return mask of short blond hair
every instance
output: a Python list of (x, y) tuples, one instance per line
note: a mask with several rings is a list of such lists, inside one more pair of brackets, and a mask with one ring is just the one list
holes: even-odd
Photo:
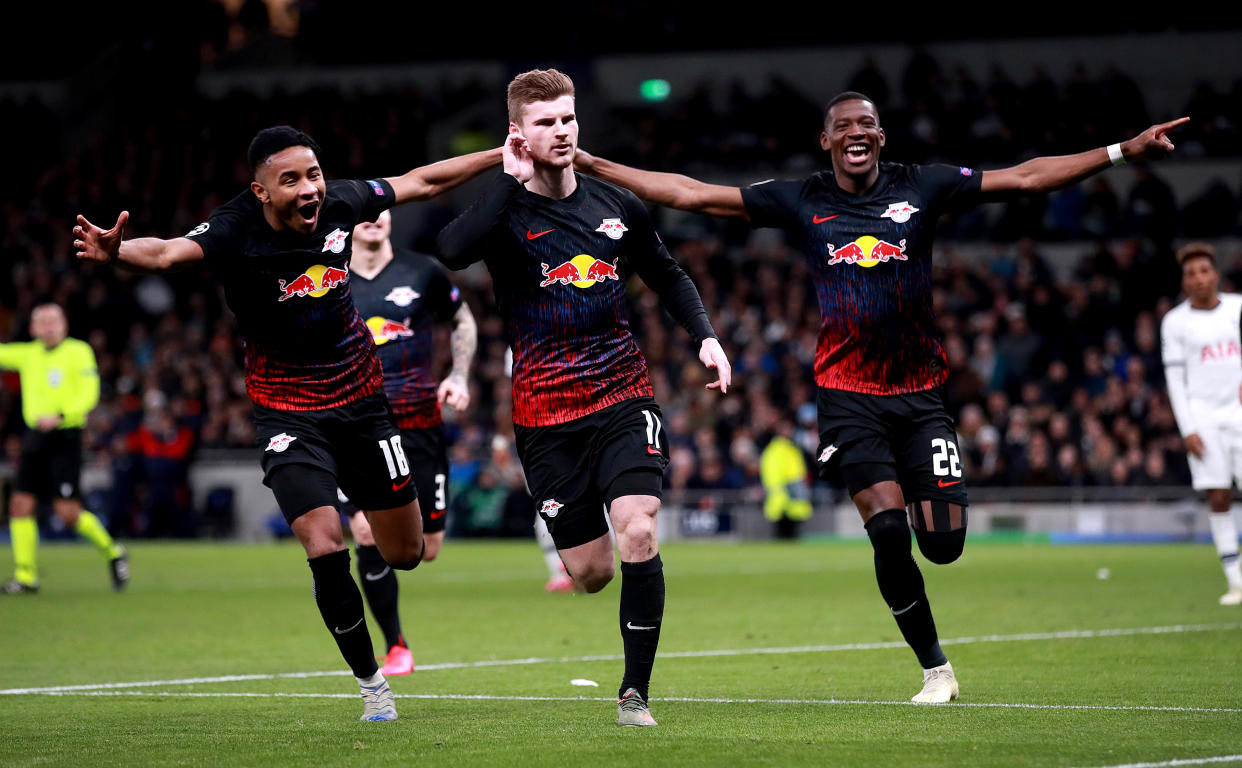
[(1179, 266), (1184, 266), (1187, 261), (1194, 258), (1206, 258), (1215, 269), (1216, 263), (1216, 253), (1215, 249), (1211, 244), (1203, 242), (1192, 242), (1184, 245), (1176, 252), (1176, 259)]
[(524, 106), (531, 103), (545, 101), (552, 101), (562, 96), (575, 96), (574, 85), (570, 77), (555, 69), (527, 71), (515, 77), (507, 87), (507, 101), (509, 120), (514, 123), (520, 123), (521, 111)]

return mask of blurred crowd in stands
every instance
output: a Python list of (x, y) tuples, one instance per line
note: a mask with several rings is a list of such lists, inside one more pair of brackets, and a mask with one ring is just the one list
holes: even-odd
[[(214, 279), (200, 270), (151, 277), (75, 262), (71, 240), (72, 215), (83, 212), (106, 227), (123, 207), (132, 213), (129, 234), (170, 236), (187, 231), (250, 182), (243, 152), (255, 129), (290, 121), (317, 137), (329, 177), (391, 176), (429, 160), (428, 121), (450, 119), (490, 95), (480, 87), (377, 93), (327, 91), (172, 101), (167, 111), (138, 112), (76, 136), (60, 115), (34, 99), (0, 102), (0, 121), (16, 130), (14, 167), (0, 179), (0, 340), (25, 340), (31, 307), (49, 299), (67, 308), (71, 335), (88, 340), (98, 357), (104, 396), (85, 430), (89, 460), (113, 478), (112, 527), (124, 533), (187, 536), (188, 466), (195, 457), (217, 449), (255, 450), (238, 335)], [(1181, 444), (1165, 393), (1159, 346), (1159, 319), (1177, 301), (1180, 279), (1170, 248), (1186, 236), (1237, 242), (1239, 179), (1203, 179), (1199, 196), (1179, 202), (1157, 166), (1137, 169), (1126, 188), (1108, 174), (1052, 196), (989, 206), (944, 222), (936, 257), (936, 305), (952, 372), (946, 391), (972, 486), (1174, 485), (1189, 482)], [(672, 438), (671, 487), (706, 490), (758, 488), (760, 454), (771, 435), (785, 427), (810, 457), (816, 452), (815, 395), (811, 368), (820, 319), (804, 261), (774, 233), (707, 219), (659, 213), (670, 249), (696, 282), (734, 365), (735, 388), (724, 398), (703, 389), (707, 379), (686, 336), (660, 309), (654, 293), (632, 285), (633, 319)], [(1022, 83), (997, 68), (981, 78), (914, 51), (901, 83), (891, 83), (867, 60), (846, 86), (876, 98), (888, 137), (885, 159), (999, 166), (1040, 154), (1082, 150), (1132, 135), (1163, 115), (1150, 115), (1139, 89), (1122, 71), (1078, 71), (1065, 83), (1038, 72)], [(815, 144), (821, 109), (778, 78), (759, 94), (733, 87), (722, 105), (703, 88), (659, 106), (613, 110), (608, 128), (584, 126), (583, 146), (642, 167), (703, 173), (811, 172), (827, 162)], [(506, 344), (485, 274), (457, 278), (480, 324), (470, 412), (449, 415), (454, 492), (478, 515), (477, 527), (502, 531), (522, 482), (512, 455)], [(1198, 86), (1185, 105), (1194, 122), (1176, 137), (1180, 158), (1242, 156), (1242, 86), (1240, 79), (1228, 95)], [(0, 377), (0, 434), (5, 459), (15, 458), (22, 429), (16, 379)], [(417, 231), (397, 235), (426, 249), (453, 210), (436, 203)], [(1242, 251), (1222, 252), (1223, 290), (1242, 285)]]

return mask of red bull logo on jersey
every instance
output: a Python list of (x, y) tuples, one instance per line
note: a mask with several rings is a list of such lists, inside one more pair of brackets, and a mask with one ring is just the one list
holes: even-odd
[(397, 322), (381, 316), (372, 316), (365, 321), (372, 334), (374, 342), (377, 346), (405, 337), (410, 337), (415, 334), (408, 326), (408, 319), (403, 323)]
[(912, 215), (920, 210), (906, 201), (903, 201), (898, 203), (890, 204), (885, 212), (881, 214), (881, 218), (888, 218), (897, 223), (903, 223), (908, 222)]
[(323, 296), (330, 290), (346, 282), (348, 275), (347, 269), (342, 269), (320, 265), (314, 265), (296, 278), (291, 281), (279, 280), (279, 289), (281, 293), (279, 301), (285, 301), (295, 296), (304, 297), (309, 296), (317, 298)]
[(907, 260), (905, 253), (906, 240), (902, 239), (895, 245), (868, 235), (861, 237), (849, 244), (839, 247), (829, 243), (827, 247), (829, 257), (828, 264), (833, 265), (840, 263), (855, 264), (865, 268), (873, 267), (877, 264), (891, 260)]
[(545, 279), (540, 283), (540, 287), (547, 287), (557, 283), (564, 285), (572, 285), (579, 288), (588, 288), (603, 280), (620, 280), (617, 265), (619, 259), (615, 259), (611, 264), (597, 259), (587, 254), (580, 254), (556, 267), (551, 267), (545, 263), (541, 263), (542, 273)]
[(326, 252), (330, 251), (337, 254), (342, 253), (344, 249), (347, 233), (338, 228), (326, 236), (323, 248), (321, 252)]
[(556, 517), (560, 510), (564, 505), (554, 499), (547, 499), (542, 502), (539, 513), (550, 519)]
[(619, 240), (628, 229), (622, 222), (620, 218), (604, 218), (600, 226), (594, 231), (603, 233), (611, 239), (615, 240)]

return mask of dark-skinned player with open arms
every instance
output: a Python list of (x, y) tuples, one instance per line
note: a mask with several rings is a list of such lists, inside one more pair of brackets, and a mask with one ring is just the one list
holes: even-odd
[(844, 92), (828, 102), (820, 142), (831, 158), (831, 168), (797, 181), (768, 181), (741, 188), (703, 183), (683, 175), (644, 171), (578, 152), (577, 168), (629, 189), (645, 199), (674, 208), (748, 220), (753, 226), (781, 228), (809, 262), (822, 319), (814, 365), (820, 437), (818, 461), (821, 475), (843, 481), (856, 506), (873, 547), (875, 570), (880, 592), (923, 669), (923, 687), (912, 701), (943, 704), (959, 696), (955, 672), (941, 648), (921, 573), (911, 553), (911, 526), (923, 554), (931, 563), (948, 564), (960, 557), (965, 541), (968, 499), (953, 420), (944, 407), (940, 391), (948, 375), (946, 354), (937, 333), (932, 308), (931, 259), (936, 217), (1006, 195), (1047, 192), (1068, 186), (1114, 165), (1156, 157), (1174, 149), (1167, 133), (1188, 119), (1155, 125), (1130, 140), (1073, 155), (1036, 158), (1006, 169), (981, 171), (957, 166), (880, 163), (886, 139), (875, 104), (862, 93)]
[(395, 204), (432, 198), (499, 162), (499, 149), (436, 162), (393, 178), (327, 181), (312, 138), (288, 125), (261, 130), (250, 144), (247, 158), (254, 177), (248, 189), (211, 212), (207, 220), (181, 238), (124, 238), (127, 211), (106, 231), (79, 215), (74, 232), (78, 258), (149, 272), (164, 272), (203, 263), (222, 284), (245, 345), (246, 389), (252, 400), (265, 480), (306, 553), (313, 577), (315, 599), (326, 626), (358, 681), (364, 703), (363, 721), (396, 720), (394, 696), (376, 663), (359, 590), (350, 573), (338, 508), (338, 484), (367, 516), (380, 554), (394, 569), (413, 569), (425, 552), (421, 517), (411, 473), (391, 407), (383, 392), (381, 368), (370, 331), (354, 307), (349, 284), (350, 239), (356, 223), (372, 220)]

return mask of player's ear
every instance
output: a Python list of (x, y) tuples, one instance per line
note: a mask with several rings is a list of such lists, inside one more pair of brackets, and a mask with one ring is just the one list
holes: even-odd
[(256, 181), (251, 181), (251, 189), (254, 195), (259, 199), (261, 203), (266, 204), (270, 202), (270, 196), (262, 185)]
[(822, 150), (827, 151), (830, 149), (830, 139), (827, 130), (822, 130), (820, 136), (820, 143)]
[(881, 148), (885, 145), (886, 137), (883, 129), (881, 127), (878, 132), (879, 134), (879, 144)]

